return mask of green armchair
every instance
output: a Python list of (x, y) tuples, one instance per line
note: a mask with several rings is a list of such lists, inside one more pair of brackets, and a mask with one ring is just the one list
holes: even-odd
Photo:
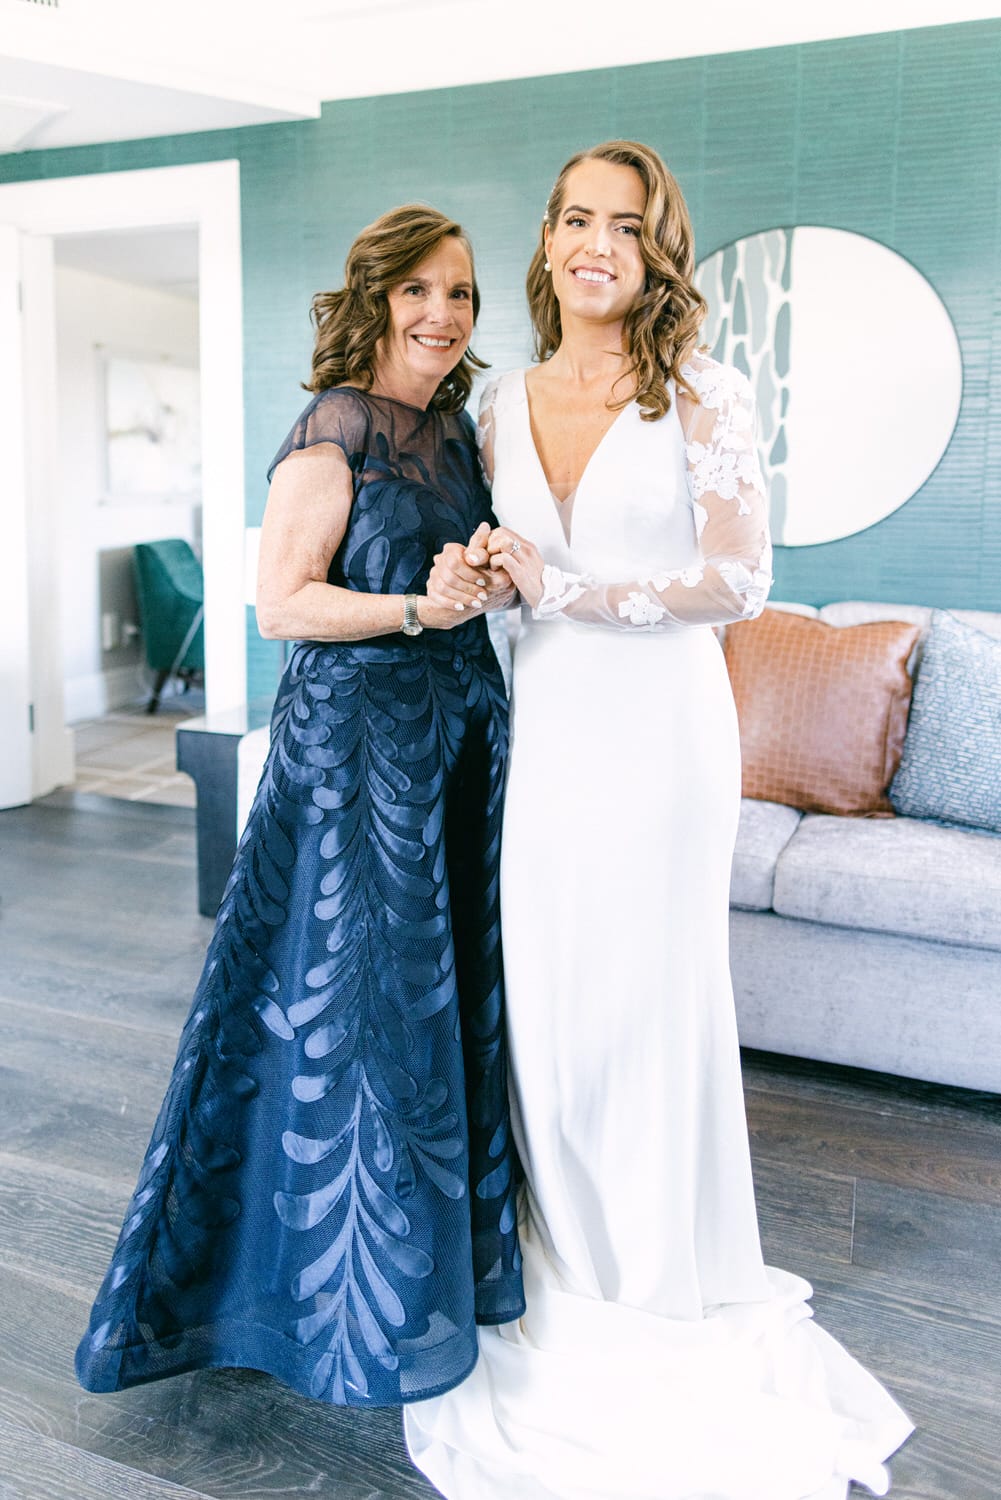
[(147, 713), (156, 713), (163, 688), (170, 676), (176, 675), (187, 684), (198, 673), (204, 673), (204, 591), (202, 567), (189, 544), (180, 538), (137, 544), (134, 549), (134, 562), (141, 626), (147, 664), (156, 675), (152, 696), (147, 706)]

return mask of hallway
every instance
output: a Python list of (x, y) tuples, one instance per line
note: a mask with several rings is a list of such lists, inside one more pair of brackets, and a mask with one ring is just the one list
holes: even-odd
[(112, 711), (99, 718), (73, 723), (76, 775), (74, 790), (132, 801), (151, 802), (189, 808), (195, 807), (195, 787), (191, 778), (176, 769), (175, 731), (178, 724), (204, 709), (203, 694), (191, 694), (192, 704), (188, 707), (187, 698), (170, 698), (150, 717), (142, 707)]

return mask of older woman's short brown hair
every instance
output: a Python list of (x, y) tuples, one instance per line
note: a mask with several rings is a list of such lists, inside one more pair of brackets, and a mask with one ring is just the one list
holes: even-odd
[[(459, 240), (469, 256), (472, 279), (472, 303), (475, 322), (481, 299), (474, 275), (472, 246), (460, 225), (435, 209), (416, 203), (392, 209), (361, 231), (350, 248), (345, 265), (345, 286), (342, 290), (316, 293), (310, 311), (316, 330), (311, 379), (303, 388), (315, 392), (348, 382), (367, 390), (373, 382), (377, 344), (389, 328), (388, 293), (407, 278), (449, 235)], [(467, 347), (462, 359), (440, 384), (430, 405), (445, 412), (461, 412), (469, 397), (475, 369), (487, 368)]]
[(598, 160), (635, 169), (643, 181), (647, 196), (639, 243), (646, 268), (646, 286), (625, 319), (624, 335), (634, 389), (614, 406), (622, 407), (634, 396), (646, 420), (663, 416), (671, 406), (667, 383), (670, 378), (694, 396), (680, 369), (694, 347), (708, 307), (692, 280), (695, 265), (693, 232), (680, 186), (655, 149), (626, 139), (607, 142), (573, 155), (560, 171), (547, 202), (542, 233), (527, 275), (527, 291), (538, 359), (545, 360), (559, 347), (562, 335), (559, 306), (545, 262), (544, 229), (554, 229), (563, 204), (567, 180), (574, 167), (587, 160)]

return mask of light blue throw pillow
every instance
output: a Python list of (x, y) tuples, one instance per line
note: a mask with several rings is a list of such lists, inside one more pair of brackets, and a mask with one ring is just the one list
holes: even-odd
[(913, 691), (911, 710), (900, 766), (889, 788), (889, 799), (899, 814), (938, 820), (1001, 833), (1001, 641), (961, 622), (945, 611), (933, 613)]

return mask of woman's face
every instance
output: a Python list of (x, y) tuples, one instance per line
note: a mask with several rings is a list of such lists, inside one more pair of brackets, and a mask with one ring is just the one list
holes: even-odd
[(561, 209), (553, 225), (545, 228), (545, 246), (564, 327), (570, 317), (601, 323), (621, 322), (645, 287), (646, 270), (640, 247), (640, 232), (647, 194), (640, 174), (632, 167), (591, 159), (574, 166), (567, 179)]
[(388, 294), (390, 323), (377, 348), (375, 372), (377, 382), (431, 396), (442, 379), (456, 366), (467, 348), (473, 329), (473, 276), (469, 257), (459, 238), (449, 236)]

